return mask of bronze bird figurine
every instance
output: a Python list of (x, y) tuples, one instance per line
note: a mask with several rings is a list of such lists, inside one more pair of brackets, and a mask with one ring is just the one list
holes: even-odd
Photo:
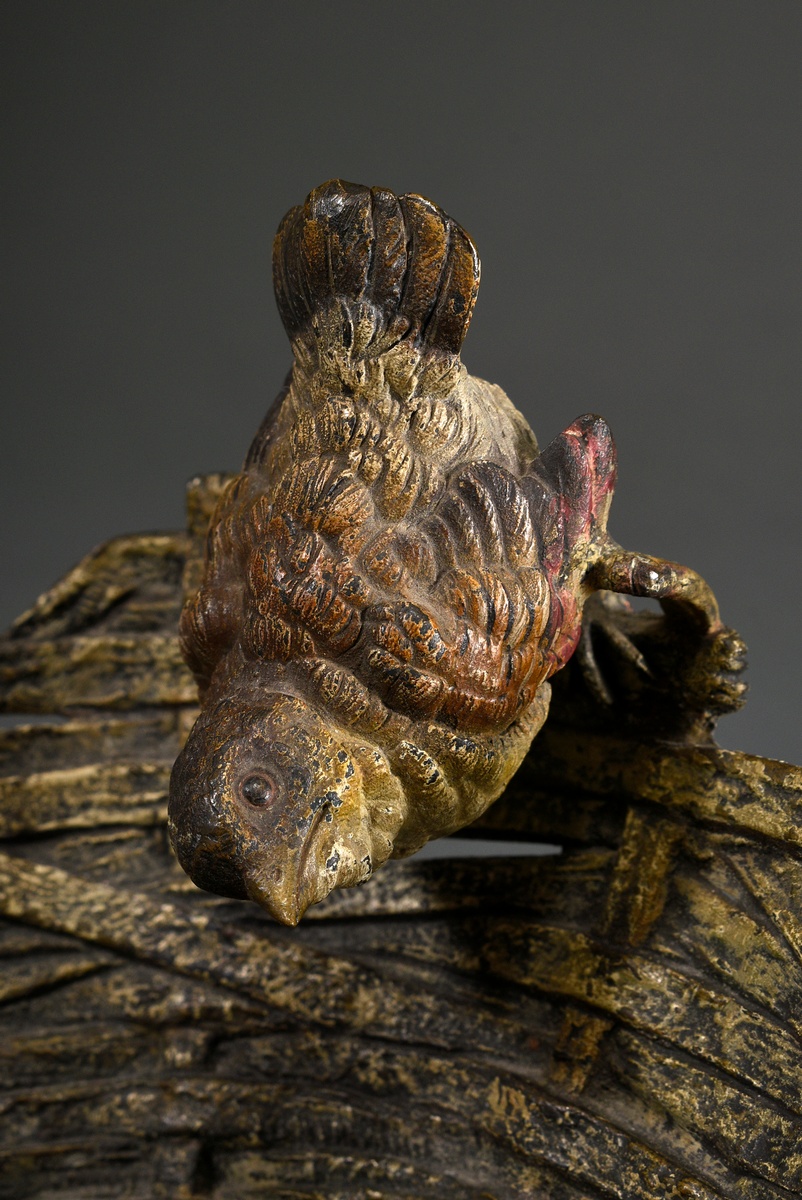
[(284, 218), (274, 242), (276, 300), (295, 355), (291, 373), (253, 441), (242, 470), (227, 486), (210, 524), (203, 582), (181, 615), (182, 650), (199, 683), (202, 711), (172, 772), (169, 829), (178, 859), (197, 885), (223, 895), (253, 899), (288, 926), (334, 888), (363, 883), (378, 866), (472, 822), (501, 794), (548, 715), (551, 676), (566, 663), (579, 643), (584, 602), (597, 589), (657, 598), (710, 639), (722, 631), (713, 594), (693, 571), (619, 548), (606, 529), (617, 468), (610, 430), (599, 416), (581, 416), (540, 453), (531, 429), (500, 388), (470, 376), (458, 357), (480, 285), (478, 256), (467, 233), (428, 199), (334, 181), (320, 187)]

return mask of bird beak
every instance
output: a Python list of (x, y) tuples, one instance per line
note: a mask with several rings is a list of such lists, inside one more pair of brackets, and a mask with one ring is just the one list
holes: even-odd
[(248, 883), (248, 895), (271, 915), (277, 921), (283, 925), (293, 927), (297, 926), (309, 907), (325, 897), (337, 881), (333, 877), (330, 882), (324, 878), (317, 877), (313, 880), (308, 880), (287, 868), (282, 877), (265, 884), (260, 877)]
[(258, 903), (277, 921), (286, 926), (293, 927), (297, 926), (312, 901), (305, 901), (298, 888), (295, 881), (290, 877), (286, 877), (279, 886), (275, 886), (268, 892), (250, 890), (250, 898)]
[(325, 898), (337, 883), (337, 871), (327, 870), (318, 832), (319, 822), (309, 831), (303, 843), (294, 854), (282, 853), (280, 861), (258, 867), (251, 873), (246, 871), (246, 885), (248, 896), (268, 912), (277, 921), (287, 926), (296, 927), (309, 907)]

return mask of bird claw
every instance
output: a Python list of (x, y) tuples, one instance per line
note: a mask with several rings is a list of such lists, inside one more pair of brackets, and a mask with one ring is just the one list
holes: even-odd
[(652, 673), (644, 655), (622, 626), (622, 619), (632, 614), (632, 606), (624, 596), (607, 591), (598, 591), (589, 596), (584, 608), (582, 634), (575, 654), (586, 685), (600, 704), (610, 707), (615, 703), (615, 694), (606, 679), (599, 660), (599, 636), (603, 638), (610, 650), (616, 651), (621, 661), (643, 677), (651, 678)]
[[(616, 702), (616, 696), (623, 682), (625, 690), (652, 677), (652, 671), (644, 654), (625, 627), (635, 616), (632, 606), (626, 598), (613, 592), (594, 592), (586, 602), (582, 617), (582, 636), (576, 650), (576, 659), (588, 689), (601, 706), (611, 708)], [(612, 672), (617, 678), (615, 687), (610, 678)]]
[(717, 717), (742, 707), (747, 686), (741, 677), (746, 665), (746, 647), (736, 631), (722, 626), (705, 633), (678, 626), (663, 614), (635, 611), (624, 597), (605, 590), (594, 593), (585, 603), (582, 634), (575, 656), (584, 686), (594, 701), (597, 710), (639, 726), (654, 726), (665, 732), (699, 725), (711, 728)]
[(745, 642), (733, 628), (721, 627), (703, 640), (687, 672), (685, 686), (688, 702), (714, 716), (736, 711), (743, 706), (748, 685), (741, 677), (747, 666)]

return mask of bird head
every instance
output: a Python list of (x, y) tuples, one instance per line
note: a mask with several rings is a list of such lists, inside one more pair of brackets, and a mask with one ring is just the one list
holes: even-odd
[(324, 898), (332, 889), (362, 882), (392, 854), (395, 835), (403, 824), (406, 808), (403, 791), (380, 749), (352, 737), (323, 718), (315, 706), (299, 696), (280, 693), (255, 696), (250, 690), (232, 693), (204, 709), (173, 769), (170, 786), (169, 823), (171, 840), (180, 864), (198, 886), (221, 895), (255, 900), (283, 924), (296, 925), (308, 907)]

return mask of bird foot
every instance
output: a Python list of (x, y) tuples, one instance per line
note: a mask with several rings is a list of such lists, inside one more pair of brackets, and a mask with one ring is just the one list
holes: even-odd
[(737, 632), (718, 623), (708, 630), (674, 620), (669, 612), (634, 611), (626, 597), (607, 591), (592, 593), (584, 607), (582, 636), (564, 682), (558, 685), (555, 696), (558, 706), (563, 699), (591, 710), (596, 721), (623, 723), (666, 736), (710, 732), (719, 716), (737, 710), (744, 704), (746, 685), (742, 678), (746, 663), (746, 647)]
[(619, 665), (630, 672), (634, 672), (645, 679), (650, 678), (652, 674), (644, 655), (626, 631), (622, 623), (633, 611), (630, 602), (623, 596), (607, 591), (592, 593), (585, 605), (583, 615), (582, 634), (576, 651), (575, 658), (589, 691), (601, 706), (612, 706), (615, 701), (614, 686), (600, 660), (609, 656), (600, 651), (599, 643), (602, 639), (619, 657)]

